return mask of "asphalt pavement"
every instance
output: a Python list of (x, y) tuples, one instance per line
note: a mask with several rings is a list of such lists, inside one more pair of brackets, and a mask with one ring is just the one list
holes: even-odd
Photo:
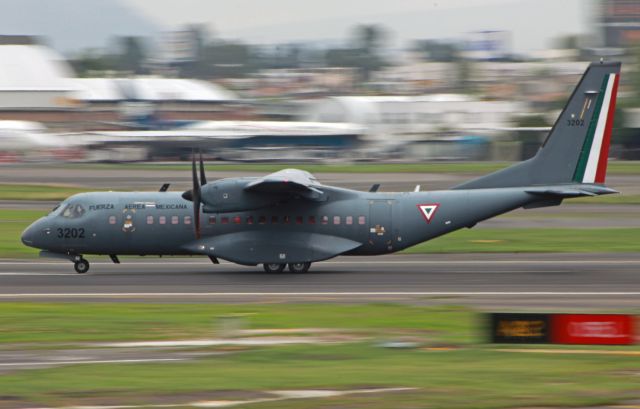
[(545, 307), (615, 309), (640, 309), (640, 254), (465, 254), (461, 255), (397, 255), (374, 257), (342, 257), (314, 264), (307, 274), (267, 274), (259, 267), (248, 267), (225, 263), (214, 265), (205, 258), (150, 258), (126, 259), (118, 266), (101, 257), (88, 258), (92, 263), (90, 273), (77, 275), (68, 261), (0, 261), (0, 300), (146, 301), (163, 302), (357, 302), (386, 301), (437, 304), (469, 304), (482, 307)]

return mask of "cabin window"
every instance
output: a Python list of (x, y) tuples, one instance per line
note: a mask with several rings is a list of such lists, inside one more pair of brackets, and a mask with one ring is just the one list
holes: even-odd
[(263, 215), (259, 217), (258, 222), (260, 224), (266, 224), (267, 219), (266, 216)]
[(253, 216), (249, 216), (247, 217), (246, 218), (246, 224), (252, 224), (254, 223), (254, 219)]
[(304, 219), (303, 216), (297, 216), (296, 219), (296, 224), (303, 224)]
[(315, 224), (316, 222), (315, 216), (309, 216), (308, 219), (308, 224)]
[(233, 219), (233, 223), (236, 224), (241, 224), (241, 217), (239, 216), (235, 216)]
[(285, 224), (289, 224), (291, 220), (290, 216), (284, 216), (283, 219), (283, 223)]
[(209, 224), (216, 224), (216, 216), (209, 216), (208, 220), (209, 222)]
[(335, 225), (339, 225), (341, 224), (341, 220), (340, 216), (334, 216), (333, 219), (333, 224)]
[(112, 215), (113, 216), (109, 216), (108, 220), (109, 224), (113, 225), (116, 224), (116, 216)]
[(273, 224), (277, 224), (278, 222), (278, 216), (272, 216), (271, 219), (271, 223)]
[(329, 223), (329, 217), (327, 216), (322, 216), (321, 220), (321, 224), (325, 225)]
[(159, 216), (159, 221), (158, 219), (159, 224), (164, 225), (166, 224), (166, 216)]
[(154, 223), (154, 217), (151, 215), (150, 215), (146, 217), (146, 223), (150, 225)]
[(179, 224), (179, 217), (177, 216), (172, 216), (171, 219), (171, 224), (175, 225)]
[(184, 216), (183, 221), (184, 224), (186, 225), (190, 225), (192, 221), (192, 217), (190, 216)]
[(224, 224), (228, 224), (229, 222), (229, 218), (227, 217), (222, 217), (221, 219), (221, 223)]
[(345, 220), (345, 224), (348, 225), (352, 225), (353, 223), (353, 216), (346, 216)]
[(361, 225), (365, 225), (366, 221), (366, 220), (365, 216), (359, 216), (358, 219), (358, 224)]

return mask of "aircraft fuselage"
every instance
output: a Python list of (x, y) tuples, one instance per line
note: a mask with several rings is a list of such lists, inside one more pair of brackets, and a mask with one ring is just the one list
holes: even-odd
[[(392, 253), (461, 228), (473, 226), (477, 222), (521, 206), (533, 199), (520, 189), (481, 189), (473, 191), (448, 191), (389, 193), (366, 193), (332, 187), (327, 189), (328, 200), (321, 202), (310, 202), (303, 199), (289, 201), (249, 211), (217, 213), (201, 213), (201, 242), (218, 238), (227, 238), (237, 241), (236, 248), (211, 250), (211, 255), (243, 264), (255, 264), (282, 260), (288, 262), (323, 260), (322, 251), (297, 257), (284, 243), (280, 250), (278, 243), (299, 233), (302, 238), (312, 234), (331, 247), (338, 238), (362, 244), (343, 253), (350, 255), (370, 255)], [(63, 202), (59, 209), (35, 222), (24, 234), (23, 239), (28, 245), (59, 254), (169, 255), (203, 254), (192, 250), (187, 245), (194, 243), (193, 204), (174, 192), (95, 192), (75, 195)], [(250, 237), (254, 245), (241, 238), (245, 236)]]

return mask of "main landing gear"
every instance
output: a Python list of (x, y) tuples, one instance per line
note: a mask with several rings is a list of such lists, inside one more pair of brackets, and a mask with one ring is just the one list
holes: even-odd
[[(311, 263), (309, 262), (304, 262), (302, 263), (289, 263), (288, 266), (290, 273), (305, 273), (309, 270)], [(287, 264), (283, 263), (263, 263), (264, 270), (268, 273), (279, 273), (283, 272)]]
[(265, 272), (270, 273), (280, 273), (285, 270), (286, 264), (272, 263), (271, 263), (264, 263), (263, 266)]
[(292, 273), (305, 273), (309, 270), (311, 263), (309, 262), (305, 262), (303, 263), (292, 263), (288, 264), (289, 271)]
[(81, 256), (79, 256), (74, 259), (74, 267), (75, 271), (79, 274), (83, 274), (87, 272), (89, 270), (90, 266), (89, 262)]

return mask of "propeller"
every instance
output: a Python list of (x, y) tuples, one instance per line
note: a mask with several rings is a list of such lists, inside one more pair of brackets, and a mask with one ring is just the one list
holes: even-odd
[(203, 161), (201, 152), (199, 152), (200, 180), (198, 180), (198, 173), (196, 167), (196, 159), (195, 152), (192, 153), (192, 189), (187, 191), (182, 194), (182, 197), (186, 200), (192, 201), (194, 205), (194, 219), (193, 217), (196, 239), (201, 238), (200, 227), (200, 207), (202, 202), (201, 197), (201, 187), (207, 183), (205, 173)]
[(200, 175), (200, 180), (201, 186), (203, 186), (207, 184), (207, 182), (205, 174), (205, 170), (203, 162), (203, 159), (201, 151), (199, 151), (199, 155)]

